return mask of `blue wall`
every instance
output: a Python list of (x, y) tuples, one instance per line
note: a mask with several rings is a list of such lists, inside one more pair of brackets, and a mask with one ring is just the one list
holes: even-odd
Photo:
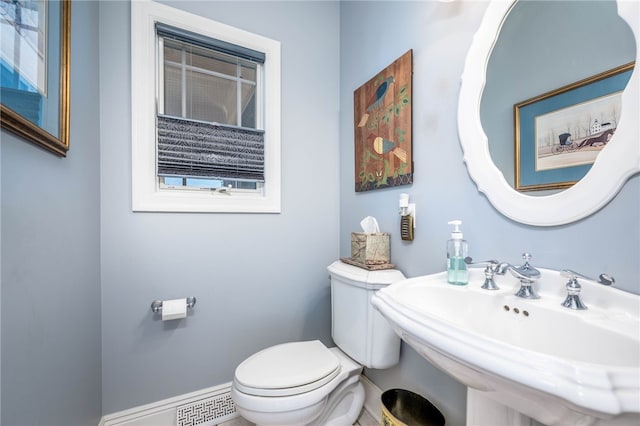
[(96, 2), (74, 2), (72, 7), (71, 88), (71, 112), (70, 151), (66, 159), (61, 159), (2, 130), (1, 173), (2, 315), (1, 328), (2, 352), (2, 424), (8, 426), (24, 425), (71, 426), (95, 425), (99, 422), (101, 406), (101, 382), (99, 208), (100, 202), (99, 161), (98, 46), (98, 8)]
[[(345, 2), (341, 3), (340, 146), (340, 250), (342, 257), (350, 254), (349, 232), (358, 230), (360, 220), (367, 215), (376, 216), (383, 230), (392, 233), (391, 261), (408, 276), (416, 276), (445, 270), (445, 242), (449, 237), (448, 220), (461, 218), (465, 237), (469, 242), (471, 256), (478, 259), (494, 258), (518, 264), (524, 251), (532, 252), (534, 265), (555, 268), (571, 268), (593, 277), (605, 271), (616, 277), (620, 288), (640, 294), (638, 259), (640, 255), (640, 177), (636, 175), (605, 208), (588, 218), (569, 225), (546, 228), (538, 228), (515, 223), (495, 210), (471, 180), (464, 165), (457, 130), (457, 107), (460, 79), (468, 49), (486, 8), (486, 3), (476, 2)], [(411, 48), (414, 54), (413, 129), (415, 180), (413, 185), (356, 194), (353, 189), (354, 164), (353, 141), (353, 91)], [(443, 410), (448, 424), (461, 425), (465, 420), (466, 389), (462, 385), (436, 370), (408, 346), (403, 345), (400, 365), (385, 371), (366, 370), (366, 374), (381, 388), (404, 387), (425, 395)], [(399, 236), (398, 198), (401, 192), (408, 192), (417, 206), (417, 225), (414, 242), (403, 242)]]
[[(330, 293), (326, 266), (337, 258), (339, 241), (338, 171), (339, 7), (337, 2), (178, 2), (165, 3), (282, 42), (282, 214), (185, 214), (135, 213), (131, 212), (130, 7), (127, 2), (100, 2), (101, 116), (101, 249), (103, 369), (103, 413), (109, 413), (231, 381), (234, 368), (245, 358), (263, 347), (287, 341), (319, 338), (330, 345)], [(153, 318), (149, 306), (154, 299), (171, 299), (195, 295), (198, 301), (192, 315), (180, 322), (164, 323)]]
[[(549, 228), (537, 228), (518, 224), (500, 215), (477, 190), (463, 165), (456, 120), (459, 85), (466, 54), (487, 5), (481, 2), (348, 1), (344, 2), (226, 2), (178, 1), (166, 3), (282, 42), (283, 208), (279, 215), (131, 213), (131, 202), (130, 43), (130, 4), (119, 1), (73, 3), (71, 150), (67, 159), (61, 160), (3, 131), (0, 149), (1, 325), (2, 425), (97, 425), (101, 412), (106, 414), (230, 381), (236, 364), (262, 347), (286, 341), (318, 338), (330, 345), (330, 301), (326, 266), (336, 258), (350, 255), (350, 234), (367, 214), (377, 217), (383, 230), (392, 233), (392, 261), (409, 277), (443, 270), (449, 219), (462, 218), (472, 256), (517, 262), (524, 249), (533, 252), (535, 265), (574, 269), (593, 276), (606, 271), (617, 277), (619, 287), (639, 294), (640, 256), (640, 176), (633, 177), (603, 210), (574, 224)], [(353, 192), (353, 91), (409, 49), (414, 51), (413, 137), (416, 172), (414, 185), (364, 193)], [(387, 371), (365, 371), (380, 388), (403, 387), (427, 396), (443, 410), (449, 425), (464, 425), (466, 389), (403, 345), (401, 364)], [(174, 324), (155, 320), (148, 308), (152, 300), (196, 296), (199, 301), (189, 318)], [(398, 195), (407, 191), (417, 206), (416, 240), (407, 243), (399, 239)]]

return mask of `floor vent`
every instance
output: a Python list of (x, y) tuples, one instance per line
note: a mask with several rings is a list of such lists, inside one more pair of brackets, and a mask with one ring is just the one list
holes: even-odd
[(236, 412), (235, 407), (229, 391), (215, 396), (192, 403), (183, 405), (177, 407), (177, 426), (212, 426), (230, 419), (236, 417)]

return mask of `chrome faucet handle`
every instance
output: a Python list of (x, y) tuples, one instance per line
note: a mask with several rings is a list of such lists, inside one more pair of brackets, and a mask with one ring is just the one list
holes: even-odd
[[(494, 276), (496, 273), (500, 274), (493, 268), (495, 268), (494, 264), (489, 264), (491, 265), (487, 265), (484, 271), (485, 279), (481, 288), (485, 290), (499, 290), (499, 286), (494, 282)], [(501, 274), (500, 275), (504, 274), (504, 272)]]
[(473, 259), (470, 257), (466, 257), (464, 260), (467, 265), (471, 265), (486, 266), (490, 268), (496, 274), (500, 275), (504, 275), (507, 269), (510, 265), (508, 263), (500, 262), (496, 260), (487, 260), (479, 262), (473, 262)]
[(494, 274), (504, 275), (509, 265), (506, 263), (501, 263), (496, 260), (490, 260), (479, 262), (474, 263), (472, 257), (465, 257), (465, 263), (469, 265), (486, 265), (484, 272), (485, 276), (485, 280), (481, 288), (487, 290), (500, 290), (494, 280)]
[[(569, 278), (569, 281), (566, 283), (567, 295), (561, 305), (568, 308), (576, 310), (585, 310), (589, 308), (581, 301), (580, 294), (582, 288), (577, 278), (597, 281), (593, 279), (571, 270), (565, 269), (560, 272), (562, 276)], [(600, 274), (598, 282), (601, 284), (609, 286), (615, 283), (615, 279), (607, 274)]]
[(604, 273), (603, 273), (599, 275), (599, 279), (597, 282), (604, 285), (608, 286), (612, 286), (615, 282), (615, 281), (614, 277)]
[(522, 256), (525, 262), (522, 266), (516, 267), (509, 265), (508, 269), (514, 276), (520, 280), (520, 288), (515, 295), (522, 298), (529, 299), (539, 299), (540, 297), (532, 286), (533, 283), (540, 278), (540, 272), (529, 263), (532, 257), (530, 253), (524, 253)]
[(581, 301), (580, 294), (581, 290), (581, 286), (578, 281), (578, 278), (589, 279), (582, 275), (570, 270), (562, 270), (561, 275), (570, 279), (566, 284), (567, 294), (565, 300), (560, 304), (565, 307), (576, 310), (584, 310), (588, 309), (586, 305)]
[(589, 280), (600, 283), (600, 284), (608, 286), (615, 284), (615, 278), (605, 273), (600, 274), (597, 280), (592, 278), (576, 272), (568, 269), (561, 270), (561, 275), (568, 278), (580, 278)]

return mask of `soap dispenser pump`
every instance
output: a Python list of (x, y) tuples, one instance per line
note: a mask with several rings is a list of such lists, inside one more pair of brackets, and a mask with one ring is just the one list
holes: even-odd
[(468, 255), (468, 246), (467, 241), (463, 239), (463, 235), (460, 229), (462, 221), (458, 220), (454, 220), (447, 223), (454, 227), (451, 237), (447, 242), (447, 275), (448, 283), (456, 285), (464, 285), (468, 284), (468, 273), (467, 266), (465, 259)]

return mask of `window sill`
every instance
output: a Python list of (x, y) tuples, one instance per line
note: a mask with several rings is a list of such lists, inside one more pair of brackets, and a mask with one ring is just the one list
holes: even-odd
[(209, 213), (280, 213), (280, 200), (275, 198), (253, 193), (205, 191), (173, 190), (158, 190), (152, 193), (140, 194), (133, 197), (132, 207), (134, 212), (156, 212)]

